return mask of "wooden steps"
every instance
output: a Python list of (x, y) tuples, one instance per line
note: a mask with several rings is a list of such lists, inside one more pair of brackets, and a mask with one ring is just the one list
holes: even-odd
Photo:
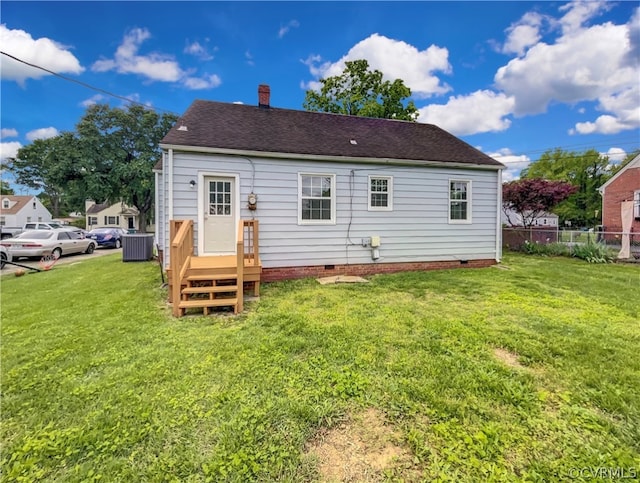
[(232, 307), (235, 315), (239, 310), (238, 298), (243, 296), (243, 289), (238, 287), (238, 276), (234, 267), (216, 267), (208, 273), (201, 266), (196, 269), (189, 268), (184, 280), (185, 284), (180, 291), (180, 299), (178, 306), (183, 316), (186, 309), (202, 309), (204, 315), (208, 315), (210, 307)]
[(192, 220), (170, 220), (170, 266), (166, 269), (168, 278), (169, 292), (169, 302), (173, 305), (172, 312), (175, 317), (182, 317), (188, 309), (202, 309), (207, 316), (210, 309), (221, 307), (232, 307), (235, 315), (243, 311), (244, 288), (253, 288), (254, 296), (259, 296), (260, 281), (262, 268), (258, 248), (258, 220), (239, 220), (235, 254), (229, 255), (195, 255), (194, 244), (194, 224)]
[(208, 286), (190, 287), (188, 286), (182, 289), (182, 294), (203, 294), (216, 293), (237, 292), (237, 285), (225, 285), (221, 286)]

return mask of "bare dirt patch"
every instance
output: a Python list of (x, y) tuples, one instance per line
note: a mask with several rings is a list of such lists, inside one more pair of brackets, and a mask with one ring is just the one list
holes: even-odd
[(386, 422), (382, 413), (376, 409), (370, 408), (361, 413), (349, 416), (344, 422), (331, 429), (322, 429), (306, 447), (306, 455), (316, 460), (321, 483), (347, 482), (370, 483), (383, 481), (386, 473), (401, 474), (405, 482), (419, 481), (419, 473), (412, 465), (411, 453), (402, 444), (402, 438), (395, 428)]
[(523, 369), (527, 368), (520, 363), (517, 355), (505, 349), (501, 348), (494, 348), (494, 356), (508, 366), (514, 368)]

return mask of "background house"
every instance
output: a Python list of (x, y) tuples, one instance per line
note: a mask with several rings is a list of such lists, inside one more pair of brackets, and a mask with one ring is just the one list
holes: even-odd
[(52, 220), (52, 216), (50, 212), (36, 196), (28, 195), (0, 195), (1, 204), (0, 209), (0, 225), (10, 227), (23, 227), (25, 223), (32, 222), (47, 222)]
[[(552, 213), (548, 213), (544, 212), (533, 220), (532, 226), (538, 228), (544, 228), (557, 229), (559, 225), (559, 217)], [(502, 223), (505, 225), (512, 227), (520, 227), (524, 226), (522, 216), (511, 208), (503, 208), (501, 213)]]
[(501, 259), (501, 171), (503, 165), (437, 126), (410, 122), (271, 108), (268, 86), (260, 86), (258, 107), (196, 100), (162, 141), (163, 159), (156, 167), (157, 185), (156, 201), (157, 239), (168, 266), (170, 220), (194, 220), (194, 249), (197, 256), (234, 254), (238, 220), (255, 219), (260, 221), (259, 246), (264, 280), (329, 274), (347, 270), (351, 273), (369, 273), (466, 265), (483, 267)]
[(626, 201), (633, 201), (633, 218), (630, 231), (634, 233), (640, 232), (640, 155), (638, 155), (598, 189), (602, 197), (602, 220), (603, 230), (607, 232), (622, 232), (621, 204)]
[(112, 203), (96, 203), (92, 200), (85, 200), (86, 224), (86, 230), (99, 227), (119, 227), (125, 230), (139, 230), (138, 209), (131, 207), (122, 202)]

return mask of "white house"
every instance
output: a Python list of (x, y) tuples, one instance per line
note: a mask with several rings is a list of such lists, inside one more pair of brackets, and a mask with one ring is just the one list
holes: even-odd
[(131, 207), (122, 202), (112, 203), (96, 203), (92, 200), (85, 200), (86, 226), (87, 230), (99, 227), (118, 227), (127, 230), (137, 230), (139, 223), (139, 212), (135, 207)]
[(334, 273), (348, 266), (350, 273), (493, 264), (501, 259), (501, 174), (502, 164), (434, 125), (273, 108), (269, 105), (269, 86), (259, 86), (259, 106), (196, 100), (161, 142), (164, 157), (156, 166), (157, 185), (156, 210), (158, 243), (169, 266), (170, 220), (192, 220), (194, 224), (194, 254), (202, 256), (234, 254), (239, 219), (260, 220), (259, 245), (264, 280)]
[[(558, 229), (559, 223), (559, 217), (552, 213), (543, 212), (533, 220), (532, 227), (543, 228)], [(524, 226), (522, 215), (510, 208), (503, 208), (501, 215), (503, 224), (512, 227), (520, 227)], [(527, 216), (526, 212), (524, 216)]]
[(47, 222), (52, 220), (52, 216), (50, 212), (35, 195), (0, 195), (0, 225), (10, 227), (22, 227), (29, 222)]

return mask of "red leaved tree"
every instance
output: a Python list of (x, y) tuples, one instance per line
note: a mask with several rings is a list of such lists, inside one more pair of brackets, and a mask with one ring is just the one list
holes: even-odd
[[(511, 211), (517, 213), (521, 219), (524, 227), (530, 227), (538, 217), (548, 212), (557, 205), (568, 198), (572, 194), (578, 189), (569, 183), (562, 181), (553, 181), (537, 178), (525, 178), (509, 182), (503, 184), (503, 209), (509, 220), (508, 212)], [(509, 219), (510, 224), (514, 224)]]

